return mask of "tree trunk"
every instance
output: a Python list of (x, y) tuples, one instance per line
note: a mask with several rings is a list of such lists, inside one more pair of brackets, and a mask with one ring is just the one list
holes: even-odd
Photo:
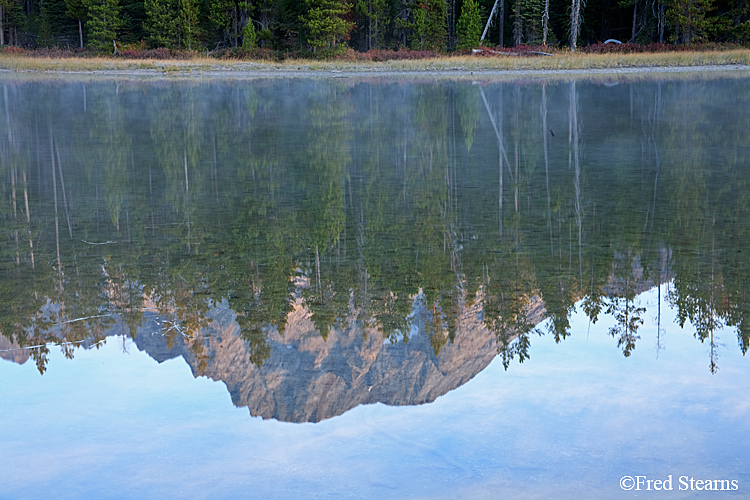
[(59, 151), (57, 145), (55, 145), (55, 150), (57, 161), (58, 172), (61, 178), (61, 189), (63, 196), (63, 202), (66, 214), (68, 228), (69, 230), (70, 239), (73, 240), (72, 229), (68, 206), (64, 180)]
[(499, 31), (499, 47), (504, 47), (504, 8), (505, 0), (501, 0), (500, 3), (499, 19), (498, 23)]
[(84, 48), (83, 36), (82, 29), (82, 22), (79, 18), (78, 23), (79, 29), (80, 47), (80, 48)]
[[(481, 37), (480, 42), (484, 40), (489, 28), (492, 24), (492, 20), (496, 12), (499, 0), (495, 0), (493, 7), (489, 16)], [(502, 15), (501, 17), (500, 25), (502, 28)]]
[(232, 21), (233, 29), (232, 46), (237, 49), (238, 45), (238, 13), (236, 7), (232, 9)]
[(513, 45), (517, 46), (521, 45), (522, 41), (522, 28), (521, 9), (520, 0), (515, 0), (514, 7), (514, 13), (513, 36)]
[(571, 9), (570, 39), (570, 50), (574, 53), (576, 50), (577, 40), (579, 32), (580, 26), (580, 0), (572, 0)]
[(59, 231), (58, 203), (57, 194), (56, 172), (55, 172), (54, 143), (51, 126), (50, 127), (50, 144), (51, 162), (53, 182), (55, 217), (55, 230), (56, 240), (57, 262), (57, 269), (59, 280), (60, 291), (62, 292), (62, 271), (60, 250)]
[(545, 7), (542, 20), (543, 22), (543, 36), (542, 45), (546, 47), (548, 34), (549, 10), (549, 0), (545, 0)]
[(455, 32), (456, 24), (456, 9), (455, 0), (451, 0), (451, 16), (450, 39), (450, 47), (451, 49), (455, 48), (456, 44), (456, 30)]
[(27, 171), (23, 170), (22, 175), (23, 175), (24, 193), (24, 199), (26, 211), (26, 215), (27, 223), (28, 227), (27, 232), (29, 240), (31, 262), (32, 266), (32, 270), (35, 270), (35, 264), (33, 244), (31, 232), (30, 217), (30, 213), (28, 197), (28, 186), (26, 176), (26, 172)]
[(633, 17), (632, 26), (631, 37), (630, 42), (633, 43), (635, 42), (636, 33), (637, 13), (637, 1), (634, 1)]
[(659, 39), (659, 43), (662, 44), (663, 42), (664, 27), (663, 20), (664, 11), (663, 10), (663, 3), (660, 1), (658, 5), (657, 12), (657, 30)]
[(5, 45), (4, 28), (3, 21), (5, 8), (4, 6), (0, 6), (0, 45)]

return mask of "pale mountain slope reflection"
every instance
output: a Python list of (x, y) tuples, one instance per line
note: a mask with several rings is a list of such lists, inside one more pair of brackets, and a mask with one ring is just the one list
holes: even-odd
[(593, 82), (491, 82), (269, 79), (245, 82), (31, 81), (7, 77), (1, 80), (4, 116), (0, 123), (2, 159), (0, 322), (0, 357), (22, 364), (31, 358), (44, 374), (50, 349), (62, 348), (71, 359), (77, 347), (91, 347), (113, 335), (126, 335), (158, 361), (183, 356), (194, 373), (225, 382), (235, 405), (249, 407), (251, 415), (291, 422), (319, 422), (363, 404), (413, 405), (429, 402), (474, 378), (500, 352), (505, 364), (529, 358), (534, 333), (550, 334), (558, 343), (572, 333), (570, 320), (577, 304), (593, 324), (604, 315), (615, 319), (608, 331), (626, 358), (637, 348), (647, 311), (635, 299), (640, 292), (671, 283), (664, 307), (674, 308), (680, 325), (709, 347), (709, 370), (719, 369), (714, 333), (725, 326), (735, 333), (743, 355), (749, 343), (750, 280), (748, 168), (750, 94), (743, 79), (659, 80), (608, 86)]

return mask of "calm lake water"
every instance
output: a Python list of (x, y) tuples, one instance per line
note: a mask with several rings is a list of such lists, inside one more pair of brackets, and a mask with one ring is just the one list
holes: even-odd
[(74, 498), (744, 498), (750, 495), (750, 364), (745, 354), (750, 344), (750, 92), (747, 72), (722, 75), (585, 79), (457, 80), (426, 78), (290, 78), (237, 80), (0, 78), (0, 401), (1, 499)]

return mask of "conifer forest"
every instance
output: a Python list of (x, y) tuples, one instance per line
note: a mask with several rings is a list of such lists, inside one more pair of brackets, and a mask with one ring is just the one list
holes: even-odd
[(101, 53), (162, 48), (177, 51), (213, 52), (223, 50), (270, 51), (298, 56), (324, 57), (352, 50), (360, 52), (403, 49), (442, 52), (464, 50), (481, 45), (507, 47), (523, 45), (539, 45), (573, 49), (614, 39), (622, 43), (691, 45), (703, 42), (745, 44), (750, 37), (750, 3), (743, 0), (345, 0), (0, 0), (0, 45), (28, 48), (63, 47)]

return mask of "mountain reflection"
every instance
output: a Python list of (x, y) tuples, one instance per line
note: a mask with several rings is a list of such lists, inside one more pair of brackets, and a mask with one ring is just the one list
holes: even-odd
[[(679, 321), (711, 346), (710, 369), (715, 372), (714, 331), (734, 326), (743, 355), (750, 340), (750, 262), (745, 246), (750, 228), (747, 162), (750, 96), (742, 79), (637, 82), (611, 87), (592, 82), (490, 83), (278, 79), (231, 82), (26, 81), (4, 78), (2, 85), (0, 239), (0, 357), (22, 363), (30, 356), (44, 373), (50, 344), (58, 344), (71, 359), (77, 346), (90, 347), (117, 333), (130, 336), (157, 361), (183, 355), (195, 373), (225, 382), (236, 405), (248, 406), (253, 415), (292, 421), (319, 421), (364, 403), (413, 404), (428, 402), (469, 380), (501, 352), (505, 363), (528, 358), (532, 332), (552, 334), (558, 342), (570, 334), (569, 319), (578, 302), (593, 323), (604, 314), (616, 319), (610, 333), (626, 357), (637, 347), (645, 310), (635, 298), (641, 291), (670, 282), (669, 305), (677, 309)], [(548, 333), (535, 329), (545, 319)]]

